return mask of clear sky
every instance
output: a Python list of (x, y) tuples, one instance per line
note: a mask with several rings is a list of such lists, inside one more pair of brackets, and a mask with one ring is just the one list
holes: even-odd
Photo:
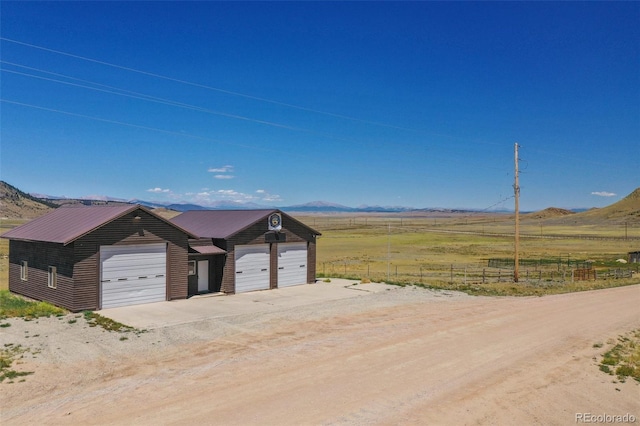
[(287, 206), (320, 200), (352, 206), (369, 205), (464, 208), (513, 207), (514, 143), (520, 144), (521, 209), (596, 207), (611, 204), (640, 186), (640, 2), (241, 2), (0, 2), (1, 25), (1, 115), (0, 178), (27, 192), (73, 197), (96, 195), (155, 201), (193, 202), (205, 205), (220, 200), (236, 200), (264, 205)]

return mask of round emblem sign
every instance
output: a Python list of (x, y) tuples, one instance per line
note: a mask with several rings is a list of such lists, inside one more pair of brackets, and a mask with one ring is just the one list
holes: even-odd
[(269, 228), (272, 230), (277, 230), (281, 229), (281, 225), (282, 221), (281, 215), (278, 213), (274, 213), (269, 216)]

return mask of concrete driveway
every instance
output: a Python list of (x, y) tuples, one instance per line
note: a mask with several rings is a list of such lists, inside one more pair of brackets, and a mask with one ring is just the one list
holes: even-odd
[(216, 318), (256, 312), (274, 311), (327, 301), (356, 297), (387, 290), (395, 287), (387, 284), (377, 283), (360, 284), (357, 280), (331, 279), (330, 283), (319, 281), (314, 284), (310, 284), (278, 289), (228, 295), (200, 295), (186, 299), (106, 309), (99, 311), (100, 315), (139, 329), (152, 329)]

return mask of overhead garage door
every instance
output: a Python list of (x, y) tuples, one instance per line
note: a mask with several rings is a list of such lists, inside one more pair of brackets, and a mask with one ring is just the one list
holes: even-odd
[(258, 244), (256, 245), (245, 245), (235, 246), (235, 289), (236, 293), (269, 289), (270, 287), (270, 278), (269, 267), (270, 263), (269, 244)]
[(166, 300), (166, 244), (157, 244), (122, 246), (101, 246), (100, 251), (101, 283), (101, 308), (107, 308), (148, 303)]
[(278, 286), (279, 288), (303, 284), (307, 283), (307, 245), (305, 241), (301, 243), (294, 243), (278, 244)]

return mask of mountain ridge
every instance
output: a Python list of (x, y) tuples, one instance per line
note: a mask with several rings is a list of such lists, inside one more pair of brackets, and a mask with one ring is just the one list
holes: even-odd
[[(319, 200), (288, 206), (261, 205), (253, 203), (244, 203), (229, 201), (220, 201), (208, 206), (191, 203), (156, 202), (136, 199), (129, 200), (105, 196), (90, 196), (84, 199), (76, 199), (39, 194), (28, 194), (4, 181), (0, 181), (0, 217), (7, 218), (28, 219), (36, 217), (54, 208), (68, 204), (97, 205), (120, 204), (125, 203), (140, 204), (153, 209), (159, 208), (182, 212), (189, 210), (220, 210), (279, 209), (286, 212), (309, 213), (514, 213), (511, 209), (491, 210), (456, 208), (419, 208), (399, 206), (374, 206), (362, 205), (355, 207)], [(535, 212), (523, 212), (525, 217), (548, 220), (579, 219), (591, 220), (606, 219), (640, 222), (640, 187), (621, 200), (606, 207), (587, 209), (575, 209), (571, 210), (552, 207)]]

